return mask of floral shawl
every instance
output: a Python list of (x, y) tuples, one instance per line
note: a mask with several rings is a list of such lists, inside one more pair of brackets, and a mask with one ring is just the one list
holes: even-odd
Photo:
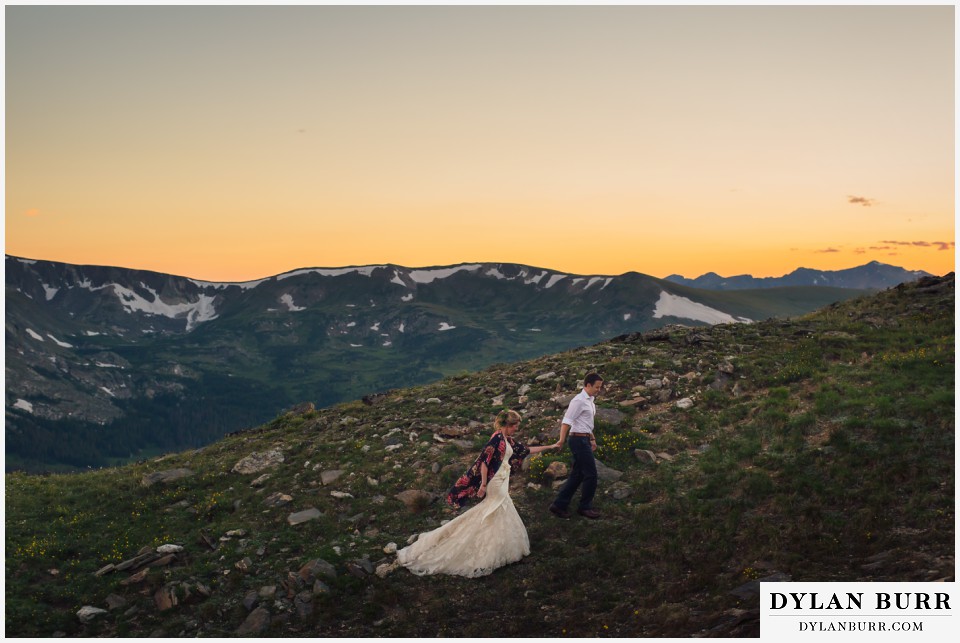
[(446, 499), (449, 504), (457, 509), (463, 507), (469, 499), (475, 497), (482, 481), (481, 470), (481, 464), (486, 462), (488, 469), (488, 482), (496, 474), (502, 462), (506, 449), (506, 441), (509, 441), (514, 453), (508, 462), (512, 472), (519, 471), (523, 460), (529, 453), (529, 449), (523, 444), (510, 437), (505, 437), (502, 432), (496, 431), (491, 437), (472, 466), (458, 479), (448, 493)]

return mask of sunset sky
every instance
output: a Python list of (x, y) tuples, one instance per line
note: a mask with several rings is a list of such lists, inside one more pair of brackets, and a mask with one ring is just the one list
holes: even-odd
[(250, 280), (297, 268), (393, 263), (413, 267), (484, 261), (518, 263), (582, 274), (703, 274), (779, 276), (801, 266), (832, 271), (876, 261), (942, 274), (954, 270), (954, 6), (690, 6), (390, 7), (376, 6), (128, 6), (6, 6), (6, 140), (5, 247), (8, 254), (38, 259), (140, 268), (217, 281)]

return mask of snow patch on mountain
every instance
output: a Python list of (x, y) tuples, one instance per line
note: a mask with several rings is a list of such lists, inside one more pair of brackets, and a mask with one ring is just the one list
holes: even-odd
[(232, 287), (237, 287), (245, 290), (255, 288), (270, 279), (262, 279), (243, 282), (213, 282), (190, 279), (189, 281), (202, 288), (226, 289)]
[(456, 273), (464, 270), (473, 272), (483, 267), (479, 264), (470, 264), (468, 265), (462, 265), (449, 268), (437, 269), (427, 269), (413, 270), (409, 273), (409, 277), (416, 282), (422, 284), (427, 284), (439, 279), (444, 279), (449, 277)]
[(280, 302), (286, 306), (289, 311), (294, 312), (306, 310), (306, 308), (297, 306), (294, 303), (292, 295), (288, 294), (285, 294), (280, 297)]
[(524, 282), (526, 285), (535, 284), (539, 285), (539, 282), (550, 272), (546, 271), (542, 271), (538, 276), (525, 280)]
[(451, 330), (456, 328), (457, 327), (451, 325), (446, 322), (441, 322), (438, 329), (440, 331), (446, 331)]
[(660, 318), (668, 316), (695, 320), (710, 324), (746, 322), (753, 321), (745, 318), (735, 318), (728, 314), (693, 301), (687, 298), (673, 295), (662, 290), (653, 314), (654, 318)]
[(41, 284), (45, 292), (46, 296), (46, 300), (49, 301), (53, 299), (56, 294), (60, 289), (59, 288), (55, 288), (46, 284)]
[(47, 332), (47, 336), (51, 339), (59, 346), (66, 348), (74, 348), (74, 346), (68, 343), (62, 341), (58, 339), (51, 334)]
[(546, 285), (545, 288), (549, 289), (558, 282), (563, 279), (569, 275), (561, 274), (556, 274), (551, 276)]
[(44, 341), (44, 339), (41, 335), (29, 328), (27, 328), (26, 331), (31, 337), (35, 339), (40, 341)]
[(297, 276), (314, 273), (324, 276), (334, 277), (354, 273), (369, 277), (371, 277), (374, 270), (387, 267), (382, 265), (373, 265), (368, 266), (332, 269), (304, 269), (278, 275), (275, 279), (281, 280)]
[(148, 301), (137, 293), (118, 284), (110, 284), (127, 313), (140, 312), (167, 317), (175, 319), (186, 317), (186, 330), (191, 331), (197, 324), (215, 319), (217, 315), (214, 305), (214, 296), (200, 294), (198, 302), (175, 304), (168, 304), (162, 301), (158, 294), (151, 289), (147, 288), (148, 292), (154, 297), (154, 301)]
[(33, 404), (23, 399), (19, 399), (14, 403), (13, 408), (17, 408), (31, 413), (33, 412)]

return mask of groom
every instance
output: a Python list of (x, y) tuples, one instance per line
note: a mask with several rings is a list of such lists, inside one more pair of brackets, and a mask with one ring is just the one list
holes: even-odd
[(573, 465), (571, 473), (550, 508), (551, 512), (562, 519), (570, 517), (568, 507), (576, 490), (582, 483), (583, 487), (577, 512), (581, 515), (590, 519), (600, 519), (600, 513), (591, 507), (597, 484), (597, 471), (593, 452), (598, 447), (593, 433), (596, 408), (594, 401), (603, 384), (603, 380), (599, 374), (592, 372), (585, 377), (583, 390), (570, 403), (562, 421), (560, 437), (556, 445), (561, 448), (569, 432), (569, 443), (573, 458)]

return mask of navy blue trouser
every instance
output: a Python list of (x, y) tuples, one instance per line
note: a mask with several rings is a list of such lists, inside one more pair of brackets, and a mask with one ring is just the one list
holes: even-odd
[(567, 509), (577, 488), (583, 485), (579, 506), (580, 510), (590, 509), (597, 486), (597, 469), (589, 437), (583, 437), (572, 435), (568, 438), (568, 444), (573, 455), (573, 463), (572, 470), (567, 480), (560, 490), (558, 495), (553, 504), (560, 509)]

